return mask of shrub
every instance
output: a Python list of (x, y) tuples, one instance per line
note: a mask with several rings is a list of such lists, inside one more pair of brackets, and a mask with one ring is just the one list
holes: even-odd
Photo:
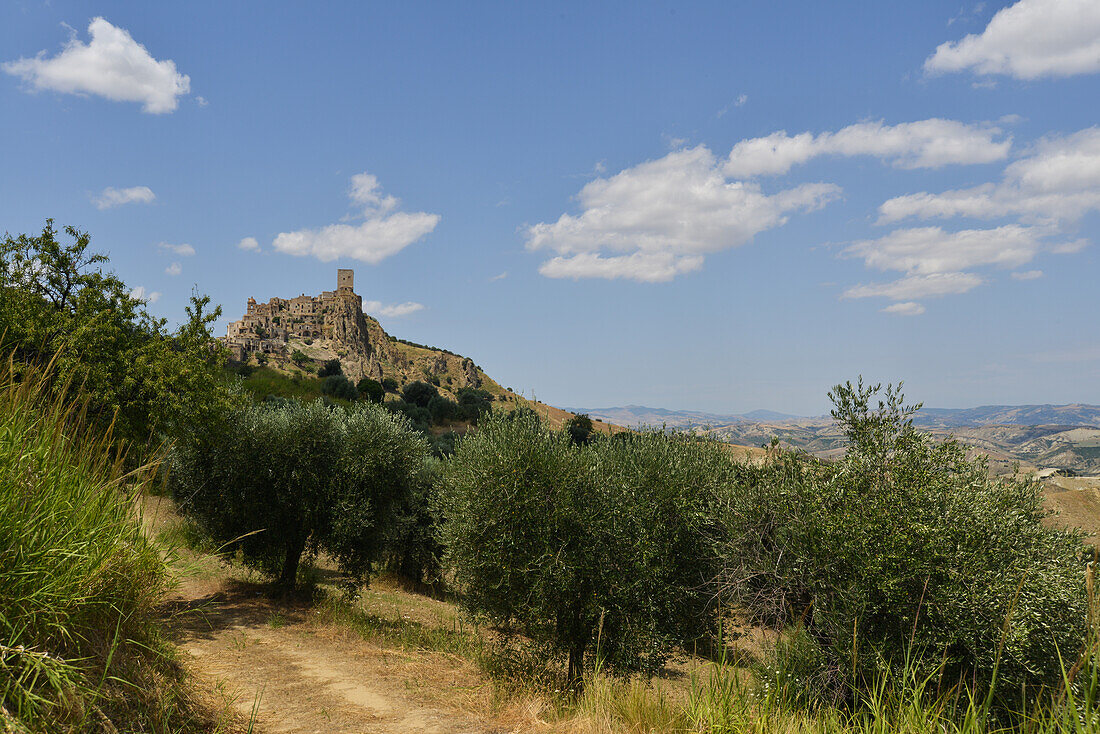
[(402, 401), (393, 401), (395, 402), (385, 403), (385, 407), (392, 412), (401, 414), (407, 417), (423, 432), (427, 432), (431, 424), (431, 414), (427, 409)]
[(590, 417), (586, 414), (576, 414), (566, 424), (564, 428), (570, 439), (576, 445), (583, 445), (587, 444), (592, 436), (594, 430), (594, 426)]
[(332, 359), (330, 360), (326, 360), (318, 370), (318, 377), (323, 378), (336, 375), (343, 375), (342, 366), (339, 359)]
[(566, 656), (568, 679), (577, 683), (599, 633), (600, 654), (610, 669), (656, 671), (675, 642), (694, 637), (706, 629), (710, 553), (701, 530), (705, 509), (724, 473), (725, 457), (715, 444), (684, 441), (652, 433), (632, 441), (581, 448), (573, 446), (565, 434), (543, 429), (534, 413), (517, 411), (513, 416), (485, 420), (479, 430), (463, 439), (446, 467), (441, 493), (443, 546), (467, 611), (499, 624), (514, 623), (529, 637)]
[(321, 382), (321, 391), (323, 395), (343, 399), (349, 401), (354, 401), (358, 399), (359, 393), (355, 385), (347, 378), (341, 374), (335, 374), (326, 376)]
[(429, 400), (427, 407), (433, 421), (438, 424), (446, 421), (459, 420), (464, 418), (465, 414), (457, 403), (444, 397), (437, 395)]
[(309, 357), (303, 352), (301, 350), (295, 349), (291, 356), (291, 360), (300, 367), (311, 361)]
[(466, 387), (459, 390), (457, 394), (457, 402), (462, 409), (466, 419), (476, 424), (482, 416), (492, 412), (492, 395), (483, 389), (471, 388)]
[(384, 400), (385, 391), (382, 385), (378, 382), (368, 377), (364, 377), (357, 383), (356, 387), (360, 395), (371, 402), (380, 403)]
[(397, 382), (394, 378), (387, 378), (382, 379), (381, 383), (383, 388), (386, 392), (393, 393), (397, 393), (399, 386)]
[(405, 386), (402, 393), (403, 398), (405, 402), (416, 405), (423, 408), (427, 408), (429, 403), (432, 398), (438, 397), (438, 391), (433, 385), (419, 381), (415, 381)]
[(1031, 481), (990, 479), (984, 462), (968, 460), (964, 448), (953, 440), (937, 443), (912, 427), (911, 416), (920, 406), (905, 406), (900, 391), (888, 387), (876, 409), (870, 403), (881, 388), (839, 384), (831, 393), (835, 416), (851, 443), (844, 458), (832, 465), (780, 452), (762, 467), (743, 466), (731, 486), (722, 520), (727, 532), (727, 587), (756, 620), (781, 626), (800, 619), (820, 646), (833, 690), (843, 693), (878, 677), (880, 664), (895, 670), (914, 657), (923, 672), (940, 671), (949, 684), (964, 680), (990, 683), (995, 672), (1007, 696), (1018, 696), (1023, 685), (1058, 685), (1061, 673), (1058, 655), (1074, 656), (1084, 640), (1088, 603), (1083, 584), (1082, 545), (1078, 534), (1046, 527), (1040, 487)]
[(295, 402), (272, 406), (256, 405), (229, 415), (216, 429), (198, 432), (177, 444), (172, 453), (172, 492), (184, 511), (194, 516), (213, 538), (241, 551), (246, 562), (276, 577), (278, 588), (293, 588), (301, 555), (323, 549), (333, 556), (343, 570), (358, 577), (366, 577), (371, 562), (380, 559), (385, 530), (396, 509), (422, 477), (428, 446), (409, 424), (377, 405), (361, 403), (351, 410), (327, 407), (319, 401), (306, 405)]
[(391, 520), (387, 525), (384, 543), (383, 560), (390, 571), (406, 581), (419, 586), (434, 587), (441, 579), (441, 569), (442, 547), (439, 540), (439, 516), (435, 494), (436, 478), (441, 470), (437, 461), (433, 460), (428, 463), (429, 470), (422, 481), (413, 484), (397, 504)]

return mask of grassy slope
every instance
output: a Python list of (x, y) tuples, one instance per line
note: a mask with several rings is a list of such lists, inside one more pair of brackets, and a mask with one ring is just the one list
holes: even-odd
[(132, 511), (131, 498), (152, 475), (150, 468), (127, 473), (105, 437), (85, 434), (78, 411), (66, 400), (49, 397), (46, 380), (29, 370), (16, 377), (0, 372), (0, 731), (117, 731), (180, 732), (213, 730), (212, 720), (193, 701), (173, 652), (161, 633), (158, 606), (169, 581), (159, 548), (148, 541)]

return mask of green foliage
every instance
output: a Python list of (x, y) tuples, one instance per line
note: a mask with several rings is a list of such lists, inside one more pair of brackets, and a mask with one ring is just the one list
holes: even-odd
[(339, 359), (332, 359), (330, 360), (326, 360), (318, 370), (318, 377), (323, 378), (336, 375), (343, 375), (342, 365)]
[(233, 400), (219, 370), (227, 356), (210, 334), (221, 313), (220, 307), (211, 310), (209, 298), (193, 296), (183, 326), (169, 334), (165, 321), (152, 318), (119, 278), (100, 269), (107, 257), (89, 252), (90, 235), (68, 226), (65, 230), (72, 243), (61, 243), (50, 219), (39, 236), (5, 237), (0, 243), (0, 350), (22, 363), (53, 364), (51, 375), (58, 389), (67, 389), (72, 397), (79, 388), (91, 420), (103, 429), (111, 424), (118, 439), (145, 443), (159, 433), (174, 434), (181, 426), (206, 420)]
[(360, 396), (371, 402), (380, 403), (384, 401), (385, 391), (381, 383), (368, 377), (363, 377), (356, 386)]
[(427, 470), (421, 477), (421, 481), (412, 484), (396, 505), (391, 520), (387, 525), (384, 543), (383, 560), (389, 570), (404, 580), (421, 587), (433, 587), (441, 581), (441, 561), (443, 550), (439, 538), (439, 510), (435, 497), (438, 475), (441, 470), (438, 461), (432, 460), (426, 464)]
[(310, 358), (303, 352), (301, 350), (295, 349), (291, 355), (291, 359), (297, 366), (301, 367), (310, 362)]
[(533, 413), (516, 411), (511, 418), (490, 418), (462, 441), (446, 467), (441, 499), (446, 557), (468, 611), (501, 624), (514, 623), (529, 637), (568, 657), (569, 679), (578, 681), (587, 655), (598, 643), (600, 656), (613, 670), (654, 670), (663, 662), (674, 643), (697, 637), (707, 629), (706, 607), (710, 597), (703, 583), (711, 577), (710, 552), (703, 530), (708, 506), (726, 472), (727, 458), (716, 445), (653, 434), (640, 435), (634, 440), (575, 448), (564, 433), (546, 431)]
[(386, 392), (392, 393), (396, 393), (399, 389), (399, 385), (395, 379), (391, 377), (387, 377), (382, 379), (381, 383), (383, 388)]
[(431, 422), (431, 414), (427, 409), (404, 401), (394, 401), (384, 404), (386, 409), (392, 412), (406, 416), (421, 432), (427, 433), (430, 428)]
[(564, 428), (570, 439), (576, 445), (586, 445), (592, 437), (594, 430), (594, 425), (590, 417), (586, 414), (579, 414), (573, 416), (566, 424)]
[(323, 395), (350, 401), (358, 400), (359, 392), (356, 387), (348, 378), (341, 374), (333, 374), (322, 379), (321, 384), (321, 391)]
[(305, 551), (324, 550), (336, 559), (344, 571), (362, 577), (368, 574), (370, 563), (381, 558), (384, 534), (396, 510), (421, 480), (428, 446), (408, 423), (375, 404), (360, 404), (348, 411), (317, 402), (306, 405), (295, 402), (272, 406), (257, 405), (231, 413), (213, 430), (197, 432), (177, 444), (172, 453), (172, 492), (183, 510), (195, 517), (212, 537), (239, 550), (247, 562), (277, 578), (277, 586), (290, 589), (296, 583), (299, 560)]
[(1079, 535), (1045, 526), (1040, 487), (1032, 481), (989, 479), (984, 462), (967, 460), (964, 447), (953, 441), (937, 443), (912, 427), (911, 416), (918, 406), (905, 406), (900, 391), (888, 387), (875, 408), (870, 404), (880, 387), (838, 385), (832, 393), (835, 415), (852, 443), (844, 458), (832, 465), (774, 450), (765, 467), (742, 466), (731, 484), (721, 520), (727, 536), (725, 581), (735, 600), (761, 622), (782, 626), (799, 618), (821, 647), (826, 674), (841, 694), (914, 656), (918, 670), (940, 670), (949, 685), (962, 680), (991, 682), (995, 673), (1006, 696), (1018, 696), (1022, 685), (1058, 685), (1059, 653), (1075, 655), (1084, 639), (1088, 602), (1082, 582), (1082, 546)]
[(465, 419), (465, 413), (457, 403), (444, 397), (437, 395), (428, 401), (427, 408), (431, 416), (434, 423), (440, 424), (446, 421), (453, 421)]
[(492, 395), (486, 390), (466, 387), (459, 390), (457, 394), (457, 402), (462, 409), (466, 419), (476, 424), (482, 416), (492, 412)]
[(82, 424), (81, 406), (54, 392), (42, 373), (23, 367), (17, 375), (0, 370), (0, 707), (0, 730), (9, 731), (73, 732), (109, 729), (131, 731), (176, 731), (187, 706), (176, 700), (169, 710), (158, 710), (158, 696), (169, 694), (168, 685), (177, 685), (155, 619), (167, 578), (161, 555), (145, 536), (133, 508), (134, 495), (152, 474), (151, 466), (127, 474), (121, 459), (112, 458), (111, 441)]
[(405, 386), (402, 392), (402, 396), (405, 402), (418, 406), (422, 408), (427, 408), (431, 399), (439, 396), (438, 390), (431, 384), (419, 381), (415, 381)]

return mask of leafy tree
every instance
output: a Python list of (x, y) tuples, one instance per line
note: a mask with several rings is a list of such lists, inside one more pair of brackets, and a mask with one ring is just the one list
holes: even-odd
[(466, 387), (459, 390), (457, 394), (457, 401), (467, 419), (476, 424), (482, 416), (492, 412), (492, 396), (487, 390)]
[(107, 256), (90, 252), (90, 235), (68, 226), (64, 231), (71, 241), (63, 244), (49, 219), (39, 236), (6, 236), (0, 243), (0, 351), (20, 362), (53, 363), (57, 389), (82, 390), (82, 399), (87, 401), (89, 418), (101, 427), (113, 424), (114, 435), (133, 442), (156, 441), (160, 435), (175, 433), (190, 423), (200, 422), (222, 410), (234, 400), (220, 370), (228, 355), (212, 337), (211, 330), (221, 315), (220, 307), (211, 309), (209, 297), (192, 296), (185, 323), (172, 334), (163, 319), (155, 319), (144, 310), (144, 305), (118, 277), (101, 269)]
[(387, 524), (384, 542), (383, 561), (391, 572), (410, 583), (423, 587), (434, 587), (442, 580), (441, 563), (443, 551), (439, 538), (439, 527), (440, 517), (435, 496), (438, 476), (441, 470), (439, 462), (433, 459), (427, 463), (428, 469), (425, 480), (414, 484), (397, 505), (391, 519)]
[(318, 377), (323, 378), (336, 375), (343, 375), (342, 365), (339, 359), (332, 359), (324, 362), (322, 366), (318, 370)]
[(423, 408), (427, 408), (429, 403), (432, 398), (438, 397), (438, 390), (431, 384), (420, 381), (415, 381), (405, 386), (402, 394), (405, 402), (413, 404)]
[(431, 423), (431, 414), (427, 409), (404, 401), (394, 401), (383, 405), (392, 412), (404, 415), (412, 421), (421, 431), (426, 432), (429, 430)]
[(303, 352), (301, 350), (295, 349), (291, 356), (291, 360), (300, 367), (311, 361), (309, 357)]
[(368, 377), (363, 377), (356, 386), (359, 394), (371, 402), (380, 403), (384, 401), (385, 391), (381, 383)]
[(348, 378), (341, 374), (336, 374), (325, 377), (321, 382), (321, 394), (350, 401), (354, 401), (358, 399), (359, 393), (356, 387)]
[(429, 400), (427, 408), (433, 419), (436, 424), (451, 420), (461, 420), (465, 415), (461, 408), (456, 402), (438, 395)]
[(576, 414), (566, 424), (564, 428), (573, 443), (577, 445), (586, 445), (590, 440), (594, 431), (594, 425), (590, 417), (586, 414)]
[(726, 584), (735, 602), (760, 622), (781, 626), (799, 621), (821, 650), (820, 679), (840, 694), (876, 677), (876, 665), (899, 666), (910, 660), (926, 673), (941, 670), (946, 683), (992, 681), (995, 669), (1006, 696), (1018, 696), (1022, 686), (1060, 684), (1059, 652), (1073, 656), (1083, 643), (1088, 604), (1082, 580), (1082, 545), (1078, 534), (1046, 526), (1040, 486), (1030, 480), (990, 478), (984, 461), (967, 459), (965, 447), (953, 440), (939, 442), (913, 428), (912, 416), (919, 406), (906, 405), (899, 387), (864, 386), (862, 380), (833, 388), (834, 416), (851, 442), (846, 455), (836, 463), (825, 463), (774, 449), (765, 466), (742, 465), (729, 487), (720, 523), (725, 529)]
[(601, 655), (612, 670), (655, 670), (665, 660), (673, 644), (706, 632), (712, 557), (703, 529), (708, 504), (717, 493), (729, 461), (717, 445), (648, 434), (631, 441), (575, 447), (564, 433), (544, 430), (534, 413), (517, 411), (511, 418), (490, 418), (461, 442), (446, 469), (440, 499), (444, 520), (441, 533), (448, 563), (468, 611), (499, 624), (516, 624), (524, 634), (566, 657), (568, 677), (577, 685), (599, 630)]
[(170, 456), (172, 493), (184, 511), (195, 517), (214, 539), (241, 551), (246, 562), (276, 577), (277, 588), (293, 588), (302, 554), (322, 550), (333, 556), (344, 571), (360, 578), (367, 576), (371, 562), (382, 559), (387, 529), (410, 493), (423, 482), (428, 445), (407, 421), (374, 404), (359, 404), (351, 411), (325, 406), (320, 400), (308, 404), (286, 401), (269, 405), (259, 404), (227, 414), (215, 427), (193, 432), (176, 444)]
[(391, 393), (397, 393), (399, 386), (396, 380), (392, 377), (388, 377), (382, 379), (381, 383), (385, 391)]

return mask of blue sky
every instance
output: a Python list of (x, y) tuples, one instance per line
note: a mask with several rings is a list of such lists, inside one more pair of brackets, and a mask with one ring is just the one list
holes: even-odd
[(1091, 0), (1024, 0), (1014, 3), (434, 3), (90, 3), (13, 1), (0, 8), (0, 228), (14, 234), (40, 230), (46, 217), (87, 230), (120, 275), (148, 298), (150, 311), (177, 322), (192, 290), (209, 294), (235, 319), (249, 296), (263, 299), (331, 289), (337, 267), (355, 267), (357, 290), (393, 335), (466, 353), (503, 384), (557, 405), (631, 404), (725, 412), (767, 408), (806, 415), (827, 410), (826, 389), (843, 379), (905, 380), (909, 397), (947, 408), (995, 403), (1100, 402), (1100, 329), (1097, 325), (1100, 213), (1100, 5)]

